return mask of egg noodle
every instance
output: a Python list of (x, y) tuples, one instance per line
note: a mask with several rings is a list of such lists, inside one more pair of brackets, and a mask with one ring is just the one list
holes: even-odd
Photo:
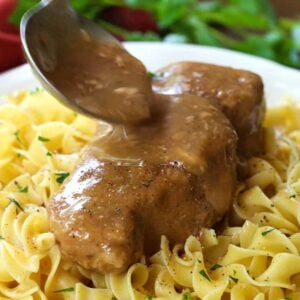
[(266, 117), (267, 135), (267, 154), (261, 158), (251, 158), (249, 162), (251, 174), (244, 182), (240, 183), (232, 211), (227, 217), (229, 226), (219, 235), (212, 229), (203, 229), (199, 240), (192, 236), (183, 244), (170, 248), (166, 237), (162, 237), (161, 250), (152, 257), (130, 266), (127, 272), (111, 275), (103, 275), (86, 270), (75, 264), (62, 258), (54, 236), (49, 230), (49, 220), (45, 205), (76, 166), (80, 151), (94, 136), (98, 124), (64, 107), (44, 91), (37, 89), (30, 92), (23, 92), (8, 98), (8, 103), (0, 107), (0, 299), (98, 299), (141, 300), (160, 299), (189, 300), (196, 299), (215, 300), (219, 299), (250, 300), (300, 299), (300, 113), (300, 108), (291, 102), (277, 108), (269, 109)]

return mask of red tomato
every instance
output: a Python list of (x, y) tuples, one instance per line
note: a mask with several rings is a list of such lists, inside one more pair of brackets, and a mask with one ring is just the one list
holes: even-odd
[(20, 39), (19, 35), (18, 30), (14, 25), (9, 24), (9, 17), (13, 11), (16, 5), (17, 0), (0, 0), (0, 72), (15, 66), (22, 63), (24, 60), (22, 52)]

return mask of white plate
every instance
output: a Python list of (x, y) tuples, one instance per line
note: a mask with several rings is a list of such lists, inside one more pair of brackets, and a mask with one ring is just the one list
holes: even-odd
[[(291, 96), (300, 102), (300, 71), (295, 70), (264, 59), (228, 50), (204, 46), (200, 46), (179, 44), (149, 43), (125, 43), (126, 48), (134, 55), (144, 62), (148, 69), (153, 71), (160, 67), (173, 62), (186, 60), (193, 61), (198, 61), (211, 63), (254, 71), (262, 76), (265, 86), (265, 91), (268, 104), (274, 105), (280, 103), (281, 99), (286, 96)], [(38, 85), (28, 65), (24, 65), (0, 75), (0, 96), (17, 90), (34, 87)]]

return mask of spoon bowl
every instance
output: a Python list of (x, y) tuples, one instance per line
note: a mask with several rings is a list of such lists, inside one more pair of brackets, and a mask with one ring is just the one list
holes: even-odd
[(71, 6), (68, 0), (45, 0), (25, 14), (21, 22), (21, 38), (25, 55), (41, 85), (58, 100), (72, 109), (90, 116), (113, 122), (131, 122), (136, 123), (149, 117), (149, 103), (147, 94), (150, 94), (151, 86), (147, 77), (146, 69), (139, 61), (129, 54), (113, 36), (96, 24), (78, 14)]

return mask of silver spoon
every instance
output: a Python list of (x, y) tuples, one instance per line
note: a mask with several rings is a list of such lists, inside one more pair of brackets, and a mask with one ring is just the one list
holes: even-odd
[(79, 112), (111, 122), (121, 122), (138, 123), (150, 117), (150, 104), (152, 95), (151, 84), (144, 66), (141, 62), (129, 54), (115, 38), (96, 24), (83, 17), (72, 9), (68, 0), (43, 0), (40, 4), (25, 14), (21, 23), (21, 37), (25, 55), (35, 74), (44, 88), (62, 103)]

